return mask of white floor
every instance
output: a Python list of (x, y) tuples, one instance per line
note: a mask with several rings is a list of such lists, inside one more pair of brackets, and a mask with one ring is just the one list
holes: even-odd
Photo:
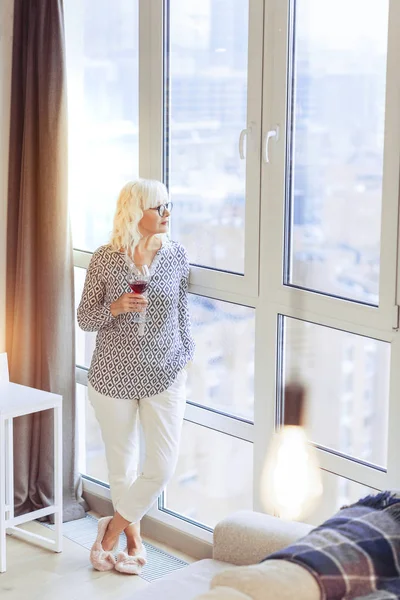
[[(132, 593), (151, 584), (136, 576), (128, 576), (121, 574), (114, 570), (106, 573), (99, 572), (93, 569), (89, 561), (89, 550), (64, 537), (64, 548), (62, 553), (57, 554), (11, 537), (7, 536), (7, 572), (0, 575), (0, 600), (102, 600), (112, 598), (116, 600), (128, 600)], [(148, 542), (190, 563), (196, 560), (151, 539), (143, 538)], [(21, 526), (25, 528), (45, 536), (49, 534), (49, 529), (36, 522)]]

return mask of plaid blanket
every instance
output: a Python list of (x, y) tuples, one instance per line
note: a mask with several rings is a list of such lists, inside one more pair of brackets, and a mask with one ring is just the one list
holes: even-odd
[(313, 530), (305, 537), (287, 548), (269, 555), (265, 560), (276, 559), (285, 559), (296, 563), (308, 569), (318, 582), (323, 600), (385, 600), (400, 599), (400, 495), (389, 492), (383, 492), (375, 496), (369, 496), (350, 506), (342, 508), (336, 515)]

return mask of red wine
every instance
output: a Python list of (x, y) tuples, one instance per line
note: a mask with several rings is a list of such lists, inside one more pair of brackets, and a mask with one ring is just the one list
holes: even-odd
[(133, 292), (137, 294), (143, 294), (146, 290), (148, 286), (148, 281), (138, 280), (132, 283), (128, 283)]

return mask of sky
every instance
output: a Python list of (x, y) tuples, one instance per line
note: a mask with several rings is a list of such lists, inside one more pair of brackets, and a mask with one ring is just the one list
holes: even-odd
[[(292, 0), (296, 3), (297, 11), (298, 30), (300, 37), (307, 37), (310, 41), (329, 49), (344, 50), (354, 48), (355, 40), (357, 45), (365, 41), (373, 44), (376, 52), (385, 52), (387, 45), (387, 39), (389, 0)], [(210, 17), (213, 0), (170, 0), (172, 39), (179, 39), (179, 45), (190, 47), (207, 47), (210, 30)], [(242, 0), (243, 5), (248, 5), (250, 0)], [(289, 0), (270, 0), (283, 3)]]
[(387, 44), (388, 14), (389, 0), (296, 0), (298, 20), (297, 19), (303, 33), (313, 40), (320, 40), (323, 45), (340, 50), (351, 49), (354, 45), (354, 40), (368, 39), (381, 51), (385, 51)]

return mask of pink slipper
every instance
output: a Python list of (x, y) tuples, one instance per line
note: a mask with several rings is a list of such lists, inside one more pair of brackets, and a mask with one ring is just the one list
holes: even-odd
[(126, 547), (124, 551), (120, 551), (118, 554), (117, 559), (115, 566), (116, 570), (122, 573), (133, 575), (139, 575), (147, 561), (147, 552), (144, 543), (142, 547), (135, 555), (132, 556), (128, 554), (128, 548)]
[(118, 549), (119, 539), (117, 541), (114, 547), (111, 551), (105, 551), (102, 546), (102, 542), (108, 525), (112, 518), (112, 516), (100, 518), (98, 521), (98, 532), (96, 540), (92, 547), (90, 554), (90, 560), (92, 565), (96, 570), (103, 571), (112, 570), (117, 562), (113, 554)]

